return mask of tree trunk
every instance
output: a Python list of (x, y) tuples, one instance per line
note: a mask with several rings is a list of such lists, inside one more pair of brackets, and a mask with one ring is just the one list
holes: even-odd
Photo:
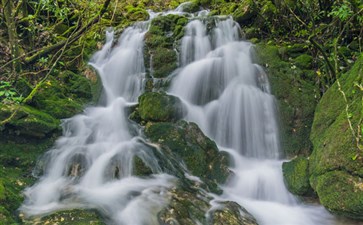
[[(19, 50), (18, 41), (16, 30), (15, 19), (12, 15), (12, 8), (13, 10), (12, 0), (2, 0), (2, 4), (4, 8), (4, 14), (5, 20), (8, 30), (8, 36), (9, 46), (11, 51), (11, 55), (12, 59), (14, 59), (18, 58), (19, 54)], [(14, 60), (12, 64), (13, 70), (15, 73), (20, 71), (20, 65), (18, 60)]]

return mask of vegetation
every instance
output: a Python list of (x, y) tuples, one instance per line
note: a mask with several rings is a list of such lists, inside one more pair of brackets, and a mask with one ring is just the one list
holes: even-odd
[[(284, 166), (285, 178), (292, 192), (299, 195), (311, 194), (312, 187), (325, 207), (336, 213), (358, 219), (363, 215), (362, 200), (363, 116), (362, 52), (363, 44), (363, 3), (359, 0), (299, 0), (295, 1), (287, 0), (195, 0), (184, 10), (191, 12), (208, 7), (214, 15), (232, 15), (241, 26), (246, 37), (255, 43), (259, 62), (268, 70), (273, 92), (279, 101), (279, 108), (281, 115), (283, 148), (288, 156), (303, 155), (308, 158), (297, 158)], [(21, 219), (15, 212), (24, 198), (20, 194), (24, 187), (35, 182), (31, 172), (38, 156), (51, 146), (54, 139), (60, 132), (60, 119), (67, 118), (81, 111), (85, 105), (97, 101), (100, 90), (100, 82), (96, 74), (87, 64), (95, 50), (101, 48), (106, 27), (114, 27), (117, 34), (133, 22), (148, 19), (147, 9), (159, 11), (175, 8), (185, 0), (55, 0), (1, 0), (0, 5), (0, 141), (0, 160), (2, 164), (0, 184), (0, 220), (6, 224), (21, 223)], [(159, 92), (145, 94), (140, 97), (138, 107), (132, 110), (131, 118), (145, 128), (145, 135), (153, 142), (158, 144), (176, 160), (183, 160), (191, 173), (206, 180), (206, 188), (218, 193), (217, 183), (223, 183), (228, 176), (228, 156), (218, 152), (214, 142), (208, 139), (195, 124), (179, 120), (184, 113), (179, 99)], [(154, 19), (145, 39), (145, 59), (148, 77), (146, 91), (153, 91), (168, 87), (168, 76), (177, 66), (177, 43), (183, 35), (188, 18), (178, 15), (171, 15)], [(208, 205), (205, 200), (195, 199), (190, 190), (180, 188), (173, 193), (171, 205), (160, 214), (162, 221), (166, 221), (172, 213), (176, 220), (192, 225), (196, 220), (185, 221), (187, 216), (202, 218)], [(40, 223), (59, 223), (70, 220), (76, 224), (94, 222), (98, 225), (99, 217), (93, 212), (72, 212), (61, 213), (47, 217)], [(238, 216), (234, 212), (243, 210), (231, 203), (224, 203), (226, 207), (215, 212), (211, 218), (229, 218), (232, 225)], [(146, 177), (152, 172), (139, 158), (135, 158), (135, 173)], [(164, 162), (165, 171), (175, 171), (170, 162)]]

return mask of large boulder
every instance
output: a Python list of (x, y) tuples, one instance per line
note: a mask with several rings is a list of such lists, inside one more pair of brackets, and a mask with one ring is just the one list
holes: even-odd
[(310, 137), (313, 144), (314, 148), (309, 161), (310, 182), (312, 187), (317, 193), (323, 205), (332, 212), (356, 219), (363, 219), (363, 184), (362, 180), (363, 174), (363, 153), (361, 148), (362, 140), (359, 136), (360, 130), (362, 126), (362, 102), (363, 92), (361, 88), (363, 84), (363, 53), (348, 73), (342, 75), (339, 79), (340, 85), (336, 82), (323, 96), (316, 109), (315, 115)]

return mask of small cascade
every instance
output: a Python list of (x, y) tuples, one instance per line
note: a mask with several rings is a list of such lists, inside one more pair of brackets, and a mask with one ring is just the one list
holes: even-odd
[[(282, 163), (280, 150), (278, 126), (276, 116), (276, 100), (271, 94), (267, 76), (261, 67), (253, 63), (251, 56), (253, 49), (252, 44), (241, 40), (239, 25), (230, 18), (216, 18), (214, 27), (207, 32), (208, 24), (202, 20), (193, 20), (186, 26), (186, 34), (182, 42), (181, 62), (182, 67), (174, 79), (169, 90), (171, 94), (180, 97), (188, 109), (186, 119), (197, 123), (208, 136), (215, 140), (219, 147), (230, 154), (234, 164), (231, 169), (235, 173), (230, 182), (223, 187), (224, 195), (216, 197), (216, 200), (228, 200), (238, 202), (254, 215), (261, 225), (312, 225), (331, 224), (332, 220), (323, 207), (303, 205), (293, 195), (289, 193), (284, 184), (281, 168)], [(195, 47), (197, 42), (204, 42), (199, 47)]]
[[(84, 113), (65, 120), (62, 122), (63, 136), (57, 140), (54, 147), (44, 155), (38, 166), (39, 171), (43, 173), (38, 183), (25, 190), (26, 200), (20, 209), (28, 216), (43, 215), (59, 210), (78, 208), (98, 209), (112, 224), (128, 225), (133, 224), (158, 224), (156, 215), (168, 201), (164, 194), (165, 190), (173, 186), (175, 178), (166, 174), (162, 174), (157, 162), (151, 151), (139, 138), (132, 135), (125, 113), (125, 109), (136, 101), (138, 96), (142, 93), (142, 82), (145, 72), (143, 57), (143, 37), (147, 31), (149, 22), (142, 22), (126, 29), (114, 47), (114, 37), (112, 32), (107, 32), (107, 41), (102, 50), (95, 54), (90, 64), (99, 71), (103, 84), (103, 106), (85, 108)], [(156, 174), (148, 180), (133, 176), (133, 162), (136, 156)]]

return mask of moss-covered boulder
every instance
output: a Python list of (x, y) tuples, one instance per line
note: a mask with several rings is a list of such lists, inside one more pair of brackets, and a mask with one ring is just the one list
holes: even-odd
[(158, 143), (166, 151), (172, 152), (177, 155), (178, 158), (184, 162), (192, 175), (197, 176), (205, 180), (211, 181), (215, 183), (221, 183), (225, 182), (229, 175), (228, 162), (228, 156), (218, 151), (218, 149), (215, 143), (203, 134), (196, 124), (183, 121), (179, 121), (176, 123), (170, 123), (166, 122), (160, 123), (150, 123), (146, 125), (145, 134), (153, 143)]
[(19, 136), (19, 135), (36, 138), (43, 138), (55, 131), (59, 128), (60, 121), (54, 118), (48, 114), (40, 111), (32, 107), (24, 105), (8, 105), (0, 104), (0, 121), (7, 121), (1, 129), (2, 130), (0, 134), (1, 136), (12, 135)]
[[(314, 81), (305, 78), (307, 71), (302, 69), (287, 60), (292, 56), (285, 50), (289, 47), (280, 46), (273, 44), (260, 43), (256, 45), (256, 50), (259, 63), (264, 67), (268, 74), (271, 85), (272, 92), (276, 97), (278, 101), (279, 111), (281, 124), (282, 148), (287, 155), (294, 156), (297, 154), (303, 154), (308, 155), (311, 151), (311, 143), (309, 139), (310, 130), (313, 120), (315, 108), (319, 97), (318, 88), (314, 82)], [(288, 54), (287, 57), (283, 54)]]
[(284, 162), (282, 165), (284, 179), (287, 186), (287, 187), (291, 193), (298, 195), (303, 196), (310, 194), (312, 191), (309, 181), (309, 164), (308, 160), (304, 157), (298, 157), (288, 162)]
[(170, 121), (175, 121), (180, 119), (184, 116), (185, 110), (183, 109), (183, 105), (180, 99), (177, 97), (169, 95), (163, 92), (147, 92), (139, 97), (139, 103), (138, 112), (142, 120), (147, 121), (161, 122)]
[[(358, 196), (363, 197), (363, 189), (361, 188), (361, 179), (363, 176), (363, 151), (358, 149), (356, 136), (358, 127), (362, 127), (362, 102), (363, 92), (360, 88), (363, 84), (363, 55), (361, 55), (351, 70), (347, 73), (342, 75), (339, 79), (341, 85), (340, 89), (337, 82), (324, 94), (316, 109), (315, 115), (310, 137), (314, 147), (314, 149), (310, 157), (310, 182), (312, 187), (317, 193), (323, 205), (332, 211), (349, 217), (363, 219), (362, 200)], [(334, 203), (334, 199), (338, 200), (339, 202)], [(359, 145), (363, 142), (360, 138)], [(351, 197), (355, 196), (354, 202)], [(344, 91), (345, 100), (342, 93)]]

